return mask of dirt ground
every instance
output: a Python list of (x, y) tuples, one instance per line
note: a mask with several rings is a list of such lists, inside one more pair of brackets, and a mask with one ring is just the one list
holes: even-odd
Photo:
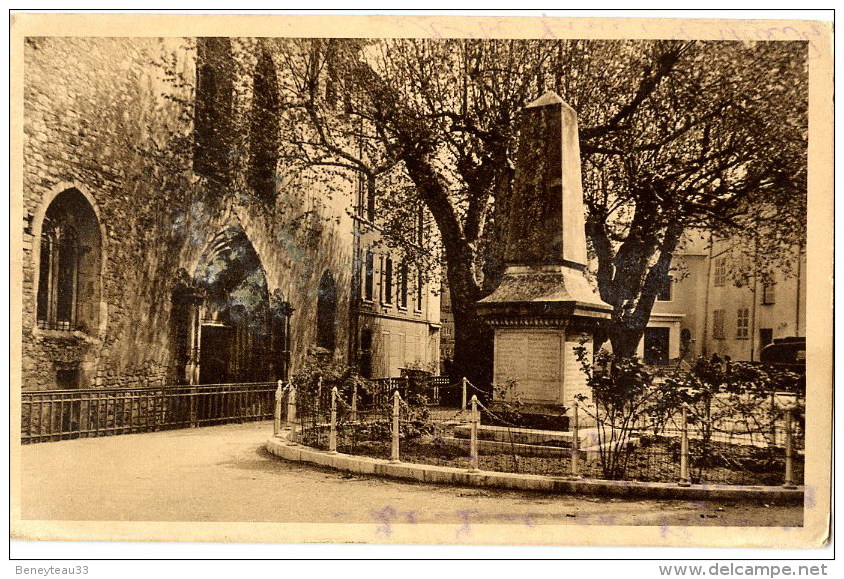
[(714, 501), (697, 502), (586, 497), (428, 485), (358, 476), (283, 461), (268, 454), (262, 446), (273, 430), (270, 421), (245, 424), (26, 445), (21, 448), (21, 517), (26, 520), (193, 521), (243, 521), (394, 524), (405, 523), (452, 523), (456, 525), (498, 523), (580, 525), (633, 525), (801, 526), (804, 512), (800, 506)]

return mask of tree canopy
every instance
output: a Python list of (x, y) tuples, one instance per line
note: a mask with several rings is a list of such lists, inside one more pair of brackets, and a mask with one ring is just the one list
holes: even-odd
[(579, 114), (587, 235), (600, 296), (614, 308), (609, 337), (617, 353), (632, 355), (643, 332), (659, 289), (666, 281), (685, 232), (698, 228), (725, 239), (739, 233), (766, 247), (763, 269), (805, 238), (808, 83), (806, 44), (798, 42), (514, 40), (415, 40), (273, 39), (272, 44), (282, 86), (280, 104), (285, 132), (283, 156), (288, 162), (361, 174), (370, 194), (376, 196), (384, 238), (414, 253), (408, 241), (407, 212), (422, 204), (431, 215), (441, 239), (455, 322), (455, 371), (488, 383), (491, 355), (489, 331), (476, 319), (474, 303), (495, 289), (504, 268), (501, 240), (513, 175), (520, 109), (550, 88), (558, 92)]

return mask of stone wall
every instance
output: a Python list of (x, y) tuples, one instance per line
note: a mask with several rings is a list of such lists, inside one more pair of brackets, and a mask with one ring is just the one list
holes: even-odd
[[(220, 151), (235, 160), (232, 178), (225, 186), (193, 174), (191, 154), (195, 43), (192, 39), (66, 38), (28, 38), (25, 51), (24, 123), (23, 340), (23, 388), (28, 389), (55, 388), (57, 371), (79, 367), (79, 386), (112, 386), (155, 385), (174, 381), (179, 371), (173, 363), (170, 330), (171, 297), (178, 270), (194, 273), (209, 242), (226, 227), (241, 226), (262, 262), (271, 294), (278, 287), (296, 310), (292, 318), (293, 361), (301, 360), (313, 342), (316, 329), (316, 290), (323, 271), (330, 268), (338, 285), (337, 358), (345, 358), (348, 328), (352, 234), (342, 195), (324, 196), (322, 183), (305, 174), (288, 175), (278, 182), (275, 202), (257, 199), (246, 187), (248, 128), (238, 131), (230, 151)], [(69, 330), (41, 329), (36, 324), (36, 299), (41, 225), (48, 206), (55, 196), (72, 187), (81, 192), (91, 204), (99, 220), (102, 242), (101, 284), (98, 326)], [(252, 98), (252, 71), (257, 40), (232, 40), (235, 71), (232, 126), (250, 127), (246, 121)]]

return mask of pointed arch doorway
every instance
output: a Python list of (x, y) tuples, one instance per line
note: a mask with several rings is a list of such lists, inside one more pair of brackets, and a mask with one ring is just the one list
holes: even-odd
[(281, 299), (278, 289), (270, 298), (265, 271), (254, 248), (241, 227), (231, 227), (216, 235), (204, 253), (193, 277), (183, 276), (174, 290), (171, 320), (175, 363), (180, 368), (184, 368), (183, 383), (208, 385), (233, 383), (268, 382), (287, 378), (290, 362), (290, 338), (289, 319), (294, 308)]
[(242, 229), (238, 227), (225, 230), (214, 239), (195, 275), (198, 284), (204, 291), (199, 330), (199, 384), (219, 384), (241, 382), (259, 382), (272, 380), (269, 294), (265, 272), (258, 256)]

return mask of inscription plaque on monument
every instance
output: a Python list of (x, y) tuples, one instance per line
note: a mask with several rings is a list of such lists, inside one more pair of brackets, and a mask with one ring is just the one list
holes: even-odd
[(563, 341), (560, 332), (539, 330), (531, 332), (516, 330), (500, 330), (497, 336), (494, 356), (495, 360), (494, 374), (497, 378), (499, 387), (506, 385), (509, 380), (514, 380), (516, 388), (504, 394), (506, 399), (513, 399), (517, 396), (522, 402), (555, 404), (562, 401), (563, 393), (559, 377), (562, 370), (562, 349)]

